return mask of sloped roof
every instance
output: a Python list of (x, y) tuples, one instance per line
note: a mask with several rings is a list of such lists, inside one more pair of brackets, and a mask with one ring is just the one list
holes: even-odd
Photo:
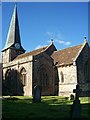
[[(86, 43), (76, 46), (71, 47), (61, 50), (57, 51), (57, 50), (52, 53), (51, 58), (54, 59), (54, 64), (57, 66), (69, 65), (73, 63), (76, 59), (80, 53), (81, 49), (82, 50)], [(16, 57), (15, 59), (24, 58), (24, 57), (37, 55), (43, 52), (44, 52), (48, 51), (46, 50), (49, 49), (50, 46), (46, 46), (42, 48), (39, 48), (39, 49), (26, 53), (22, 54)]]
[(51, 45), (45, 46), (36, 50), (33, 50), (33, 51), (22, 54), (16, 57), (15, 59), (23, 58), (27, 56), (33, 56), (41, 53), (45, 51), (47, 55), (48, 54), (50, 57), (52, 53), (57, 50), (54, 45), (53, 43), (49, 44)]
[(44, 51), (47, 47), (46, 45), (45, 47), (41, 48), (38, 49), (33, 51), (22, 54), (16, 57), (15, 59), (23, 58), (29, 56), (33, 56), (39, 54)]
[(77, 45), (79, 46), (70, 47), (62, 50), (56, 51), (53, 53), (51, 57), (54, 59), (54, 63), (58, 66), (66, 65), (74, 63), (73, 62), (73, 61), (76, 57), (78, 53), (82, 46), (83, 45)]

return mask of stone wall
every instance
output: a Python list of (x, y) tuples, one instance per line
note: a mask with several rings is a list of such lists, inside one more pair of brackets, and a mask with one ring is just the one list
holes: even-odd
[[(82, 50), (82, 51), (78, 57), (76, 63), (74, 60), (74, 63), (70, 65), (56, 67), (55, 65), (54, 67), (54, 63), (52, 58), (44, 52), (34, 56), (28, 56), (21, 58), (17, 58), (10, 62), (8, 62), (9, 56), (9, 51), (1, 56), (5, 56), (3, 60), (4, 64), (3, 65), (3, 83), (7, 82), (6, 81), (5, 76), (6, 72), (10, 69), (12, 72), (12, 73), (17, 71), (17, 76), (16, 76), (12, 74), (11, 77), (14, 82), (17, 82), (17, 92), (20, 93), (20, 81), (21, 83), (20, 73), (23, 67), (26, 71), (26, 84), (24, 87), (22, 84), (23, 91), (23, 95), (28, 96), (28, 95), (32, 96), (33, 94), (33, 89), (36, 85), (40, 85), (42, 88), (42, 95), (53, 95), (66, 96), (70, 96), (72, 93), (74, 96), (73, 89), (75, 89), (77, 84), (79, 83), (79, 85), (83, 92), (81, 93), (85, 93), (84, 95), (88, 92), (90, 92), (90, 82), (88, 83), (85, 78), (85, 66), (87, 61), (89, 61), (90, 61), (90, 49), (87, 43)], [(48, 85), (46, 86), (42, 86), (41, 74), (43, 69), (42, 69), (43, 67), (46, 71), (48, 78)], [(12, 84), (12, 86), (13, 90), (15, 85), (13, 84)], [(90, 64), (87, 65), (90, 67)]]
[(8, 63), (10, 58), (9, 53), (10, 55), (10, 49), (7, 50), (2, 52), (2, 63)]
[(86, 44), (82, 51), (79, 55), (77, 59), (76, 63), (78, 67), (77, 66), (78, 71), (77, 69), (78, 74), (77, 78), (78, 76), (78, 82), (81, 83), (85, 83), (85, 78), (84, 80), (85, 76), (84, 71), (86, 66), (85, 65), (88, 60), (90, 55), (89, 50), (89, 48), (87, 44)]
[(8, 50), (2, 51), (2, 63), (7, 63), (13, 60), (19, 55), (24, 53), (24, 51), (22, 50), (10, 49), (6, 49)]
[[(77, 88), (76, 87), (77, 81), (77, 69), (75, 65), (67, 65), (69, 66), (58, 67), (58, 71), (59, 81), (59, 91), (58, 95), (61, 96), (70, 96), (70, 94), (73, 94), (73, 89)], [(61, 70), (63, 74), (63, 81), (64, 79), (63, 83), (61, 80), (61, 76), (60, 72), (61, 74)]]
[[(26, 86), (23, 86), (23, 95), (31, 95), (32, 97), (32, 71), (33, 57), (31, 56), (30, 56), (23, 58), (14, 60), (14, 61), (6, 63), (8, 64), (3, 64), (3, 80), (5, 83), (5, 75), (8, 69), (10, 69), (12, 70), (10, 71), (15, 70), (20, 74), (21, 69), (24, 68), (25, 68), (26, 72)], [(15, 78), (15, 81), (17, 81), (17, 91), (19, 94), (20, 91), (19, 90), (20, 86), (19, 85), (20, 78), (18, 75), (17, 80)], [(12, 77), (13, 79), (13, 76)]]
[[(39, 85), (42, 87), (42, 95), (54, 95), (54, 74), (53, 65), (53, 61), (46, 53), (42, 53), (34, 57), (34, 62), (33, 71), (34, 69), (33, 76), (34, 79), (33, 80), (33, 87), (38, 84)], [(41, 80), (40, 79), (41, 75), (40, 77), (40, 72), (44, 72), (39, 70), (43, 69), (41, 68), (45, 68), (49, 77), (48, 82), (49, 80), (49, 85), (44, 87), (44, 85), (43, 87), (40, 83)]]
[[(86, 44), (79, 55), (77, 61), (76, 60), (77, 67), (77, 71), (78, 75), (77, 78), (79, 79), (77, 79), (81, 89), (82, 89), (83, 92), (80, 94), (83, 96), (87, 95), (87, 92), (90, 92), (90, 48), (87, 43)], [(86, 68), (88, 65), (88, 67), (89, 68), (87, 72)], [(85, 73), (88, 72), (88, 75), (86, 77)], [(86, 90), (86, 95), (85, 93)], [(86, 65), (87, 62), (87, 66)]]

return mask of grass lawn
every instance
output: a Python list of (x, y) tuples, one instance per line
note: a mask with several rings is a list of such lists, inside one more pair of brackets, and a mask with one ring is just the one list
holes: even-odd
[[(71, 106), (73, 102), (73, 101), (70, 100), (65, 98), (66, 97), (54, 96), (43, 96), (42, 98), (42, 102), (40, 103), (32, 103), (32, 97), (17, 96), (17, 98), (15, 95), (13, 100), (13, 96), (11, 100), (3, 100), (2, 103), (2, 118), (6, 120), (7, 119), (18, 120), (16, 119), (21, 120), (22, 120), (26, 119), (24, 120), (31, 119), (29, 120), (36, 119), (41, 119), (46, 118), (46, 120), (59, 120), (63, 118), (65, 118), (69, 119), (70, 117)], [(85, 99), (83, 96), (81, 99), (80, 97), (81, 105), (81, 110), (82, 108), (81, 114), (81, 118), (88, 119), (90, 118), (90, 102), (89, 98), (85, 97)]]

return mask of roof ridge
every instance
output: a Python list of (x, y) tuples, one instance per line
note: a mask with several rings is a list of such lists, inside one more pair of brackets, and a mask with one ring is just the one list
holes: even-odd
[(53, 43), (52, 41), (47, 47), (46, 50), (51, 46), (52, 46), (52, 45), (56, 48), (54, 44)]
[(75, 62), (80, 54), (84, 47), (87, 43), (87, 41), (85, 40), (81, 47), (81, 48), (78, 52), (74, 60), (73, 61)]
[(29, 53), (35, 51), (42, 49), (43, 49), (48, 46), (43, 46), (43, 47), (36, 49), (33, 50), (27, 53)]
[(70, 46), (70, 47), (59, 50), (57, 51), (62, 51), (67, 49), (79, 46), (82, 46), (84, 44), (78, 44), (80, 45)]
[[(33, 50), (29, 52), (24, 53), (17, 56), (16, 59), (22, 56), (22, 57), (26, 57), (27, 56), (31, 54), (29, 53), (33, 53), (30, 55), (35, 55), (41, 53), (45, 51), (45, 48), (48, 46), (44, 46), (46, 47), (39, 48), (35, 50)], [(34, 53), (37, 52), (36, 54)], [(39, 51), (40, 50), (42, 51)]]

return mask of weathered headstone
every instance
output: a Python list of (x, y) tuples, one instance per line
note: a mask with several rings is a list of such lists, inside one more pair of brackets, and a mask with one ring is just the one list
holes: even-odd
[(74, 100), (74, 95), (72, 93), (70, 96), (70, 100)]
[(41, 102), (41, 87), (38, 85), (37, 84), (34, 88), (33, 97), (33, 103), (37, 103)]
[(74, 100), (72, 105), (71, 108), (71, 118), (74, 119), (80, 118), (81, 110), (81, 106), (80, 102), (79, 97), (81, 90), (80, 88), (79, 90), (79, 85), (76, 85), (76, 89), (73, 90), (73, 91), (75, 94), (75, 100)]

